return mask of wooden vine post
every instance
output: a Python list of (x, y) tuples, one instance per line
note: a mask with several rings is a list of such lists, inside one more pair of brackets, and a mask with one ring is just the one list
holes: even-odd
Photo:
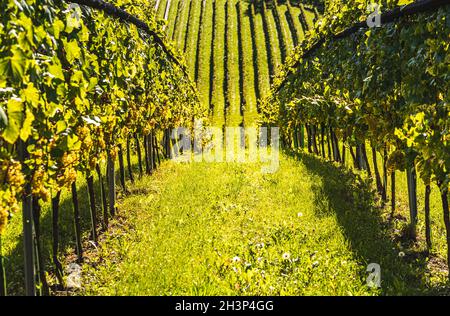
[(304, 138), (304, 127), (302, 124), (300, 127), (300, 147), (303, 149), (305, 147)]
[(131, 137), (127, 136), (127, 147), (126, 151), (127, 157), (127, 165), (129, 177), (131, 182), (134, 183), (134, 178), (132, 169), (131, 154), (131, 149), (130, 138)]
[(119, 167), (120, 181), (124, 194), (127, 190), (126, 189), (125, 176), (125, 172), (123, 154), (123, 148), (121, 144), (118, 145), (119, 150), (118, 154), (119, 162)]
[(139, 173), (139, 177), (142, 178), (143, 174), (143, 170), (142, 157), (141, 148), (139, 138), (137, 135), (138, 134), (135, 134), (136, 148), (137, 153), (138, 157)]
[(97, 237), (97, 215), (95, 198), (94, 183), (94, 178), (92, 174), (91, 174), (87, 176), (87, 181), (89, 200), (90, 207), (91, 223), (91, 232), (92, 232), (91, 236), (92, 240), (96, 243), (98, 238)]
[(410, 214), (410, 229), (411, 237), (414, 241), (416, 239), (416, 235), (417, 213), (417, 184), (415, 168), (414, 166), (409, 166), (407, 169), (407, 177), (408, 195)]
[(34, 237), (36, 258), (35, 263), (36, 261), (36, 269), (38, 273), (37, 275), (40, 283), (39, 289), (40, 287), (41, 296), (46, 296), (50, 295), (44, 268), (44, 260), (42, 251), (41, 238), (40, 220), (41, 212), (41, 207), (39, 203), (39, 198), (35, 196), (32, 197), (33, 211), (34, 232), (35, 231)]
[(391, 173), (391, 216), (393, 216), (395, 212), (396, 204), (396, 196), (395, 192), (396, 184), (396, 179), (395, 170), (392, 170)]
[(100, 165), (98, 163), (96, 166), (96, 172), (98, 176), (98, 179), (100, 187), (100, 193), (102, 201), (101, 206), (101, 212), (103, 215), (103, 222), (102, 220), (103, 230), (106, 231), (107, 230), (109, 223), (108, 207), (106, 194), (106, 190), (103, 177), (101, 171)]
[(294, 147), (296, 150), (299, 146), (298, 145), (298, 137), (297, 133), (298, 133), (297, 127), (295, 127), (294, 130), (294, 138), (293, 136), (294, 143)]
[(64, 284), (63, 279), (63, 270), (62, 265), (58, 258), (59, 244), (59, 207), (61, 191), (58, 191), (56, 195), (52, 199), (52, 233), (53, 237), (52, 250), (52, 256), (53, 262), (55, 266), (55, 270), (56, 276), (60, 286), (63, 287)]
[(426, 239), (427, 249), (430, 250), (432, 246), (431, 235), (431, 229), (430, 208), (430, 201), (431, 187), (429, 183), (427, 183), (425, 189), (425, 200), (424, 204), (425, 222), (425, 231)]
[[(35, 296), (36, 294), (35, 274), (34, 251), (34, 246), (33, 242), (34, 230), (32, 210), (32, 198), (30, 181), (26, 181), (22, 197), (22, 217), (23, 233), (24, 255), (25, 289), (25, 294), (28, 296)], [(18, 149), (20, 160), (23, 164), (27, 158), (28, 160), (28, 153), (26, 148), (27, 144), (20, 140), (18, 141)]]
[(109, 211), (111, 215), (111, 216), (115, 216), (116, 210), (115, 206), (116, 202), (115, 181), (115, 167), (113, 158), (112, 158), (110, 153), (108, 153), (107, 165), (108, 171), (108, 183), (109, 203)]
[(74, 224), (75, 236), (76, 244), (77, 262), (80, 263), (83, 261), (83, 253), (81, 237), (81, 219), (79, 209), (78, 195), (77, 190), (76, 184), (74, 181), (71, 186), (72, 200), (73, 206)]
[(0, 234), (0, 296), (5, 296), (7, 295), (6, 278), (4, 263), (3, 257), (2, 246), (2, 237)]
[(443, 188), (442, 183), (439, 183), (440, 191), (441, 189), (441, 194), (443, 213), (444, 222), (446, 231), (447, 251), (447, 256), (448, 274), (449, 282), (450, 280), (450, 216), (448, 198), (448, 187), (444, 186)]

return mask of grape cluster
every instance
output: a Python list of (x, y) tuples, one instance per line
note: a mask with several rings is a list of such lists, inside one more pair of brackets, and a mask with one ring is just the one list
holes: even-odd
[(12, 160), (0, 160), (0, 178), (2, 182), (0, 188), (0, 235), (2, 234), (7, 223), (9, 215), (16, 212), (19, 210), (19, 200), (22, 189), (25, 182), (25, 178), (23, 174), (21, 169), (21, 165), (18, 161)]

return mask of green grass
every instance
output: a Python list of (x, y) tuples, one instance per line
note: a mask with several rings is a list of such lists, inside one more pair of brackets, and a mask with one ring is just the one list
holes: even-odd
[(304, 38), (304, 32), (299, 19), (298, 18), (298, 14), (296, 14), (295, 9), (288, 1), (287, 4), (287, 12), (289, 16), (289, 18), (292, 22), (294, 28), (295, 29), (290, 31), (295, 33), (297, 36), (298, 43), (300, 43)]
[(195, 69), (198, 56), (197, 45), (198, 35), (199, 29), (200, 17), (202, 2), (197, 0), (191, 2), (191, 8), (189, 18), (187, 37), (186, 55), (189, 56), (188, 63), (188, 71), (192, 79), (195, 80)]
[(180, 51), (184, 52), (185, 50), (185, 44), (186, 34), (188, 19), (189, 7), (190, 1), (181, 1), (179, 5), (179, 9), (177, 12), (176, 22), (173, 39), (177, 43), (180, 50)]
[(305, 7), (302, 3), (300, 6), (301, 12), (306, 22), (308, 29), (313, 29), (314, 25), (315, 13), (315, 11), (312, 11), (306, 8)]
[(157, 9), (157, 16), (159, 19), (163, 19), (164, 18), (164, 14), (166, 9), (166, 7), (168, 0), (160, 0), (159, 5)]
[[(92, 261), (95, 268), (84, 266), (85, 286), (83, 295), (363, 295), (428, 293), (437, 284), (427, 284), (425, 263), (420, 261), (410, 261), (398, 256), (401, 249), (392, 241), (383, 224), (383, 211), (373, 203), (373, 195), (366, 180), (309, 155), (291, 156), (282, 155), (280, 170), (274, 174), (261, 174), (258, 164), (207, 163), (179, 164), (168, 162), (152, 177), (146, 177), (133, 188), (135, 194), (122, 201), (121, 212), (127, 216), (131, 231), (109, 236), (100, 249), (97, 260)], [(381, 264), (382, 289), (371, 289), (366, 286), (367, 265), (373, 262)]]
[(286, 4), (281, 6), (277, 6), (273, 9), (276, 11), (279, 18), (280, 23), (280, 27), (282, 31), (283, 37), (287, 51), (286, 50), (287, 55), (294, 47), (292, 35), (290, 27), (286, 17), (287, 8)]
[(213, 66), (211, 94), (211, 106), (213, 110), (212, 121), (213, 125), (220, 127), (225, 125), (225, 94), (224, 90), (225, 70), (225, 60), (226, 55), (224, 42), (227, 40), (225, 36), (225, 28), (226, 20), (224, 2), (220, 1), (214, 1), (214, 17), (213, 26), (214, 30), (213, 51)]
[(169, 15), (168, 19), (167, 24), (166, 32), (169, 38), (172, 38), (174, 33), (175, 23), (175, 18), (170, 18), (173, 17), (177, 14), (178, 4), (179, 6), (179, 0), (171, 0)]
[(240, 76), (240, 72), (244, 70), (239, 68), (239, 57), (240, 59), (238, 44), (238, 19), (235, 5), (236, 1), (228, 0), (225, 5), (227, 7), (226, 12), (226, 41), (225, 45), (226, 49), (226, 72), (225, 76), (226, 84), (226, 93), (227, 99), (226, 118), (227, 126), (232, 126), (236, 127), (240, 125), (242, 121), (241, 113)]
[(238, 29), (240, 32), (241, 61), (242, 65), (241, 73), (242, 81), (243, 108), (244, 118), (244, 126), (250, 126), (255, 125), (258, 117), (256, 102), (256, 93), (257, 83), (255, 80), (255, 73), (258, 75), (254, 68), (257, 63), (256, 58), (257, 60), (256, 52), (254, 52), (254, 42), (255, 40), (252, 36), (252, 32), (249, 13), (249, 6), (244, 4), (243, 2), (238, 2), (239, 7), (239, 25)]
[(263, 18), (261, 13), (257, 13), (255, 6), (250, 6), (246, 14), (253, 20), (252, 36), (255, 41), (256, 45), (258, 71), (257, 78), (258, 86), (260, 97), (264, 97), (268, 92), (270, 88), (270, 74), (268, 57), (268, 53), (266, 47), (266, 37), (263, 31)]
[[(275, 20), (271, 9), (266, 8), (263, 12), (263, 17), (266, 22), (268, 34), (265, 34), (269, 41), (272, 59), (272, 64), (271, 66), (274, 72), (274, 75), (276, 75), (278, 71), (278, 67), (281, 65), (282, 61), (281, 50), (279, 46), (279, 42)], [(273, 44), (277, 42), (278, 44)]]
[(288, 45), (289, 39), (290, 34), (287, 33), (288, 30), (285, 27), (284, 23), (283, 23), (285, 19), (283, 18), (282, 20), (282, 18), (279, 6), (275, 5), (270, 9), (274, 18), (277, 33), (276, 37), (278, 38), (280, 51), (281, 55), (281, 62), (284, 63), (289, 49)]
[(213, 5), (212, 1), (202, 1), (202, 5), (204, 6), (203, 13), (203, 17), (201, 22), (199, 31), (200, 33), (200, 42), (198, 56), (198, 70), (197, 85), (203, 105), (206, 105), (209, 109), (210, 101), (210, 92), (212, 88), (211, 75), (211, 70), (213, 63), (211, 64), (213, 31)]
[[(417, 182), (418, 222), (416, 227), (418, 235), (418, 239), (416, 243), (412, 243), (409, 239), (404, 237), (406, 230), (407, 232), (410, 216), (409, 209), (407, 181), (406, 172), (396, 170), (396, 185), (395, 189), (396, 195), (396, 207), (393, 219), (389, 221), (389, 225), (394, 233), (393, 238), (400, 240), (404, 251), (412, 257), (416, 256), (420, 253), (424, 254), (426, 252), (425, 229), (424, 207), (425, 185), (418, 175)], [(445, 273), (447, 268), (445, 261), (447, 249), (446, 232), (443, 217), (441, 199), (439, 189), (433, 182), (431, 186), (432, 190), (430, 200), (431, 235), (432, 245), (431, 253), (433, 259), (428, 262), (429, 258), (425, 259), (428, 264), (436, 266), (438, 274)], [(391, 179), (389, 175), (387, 177), (387, 202), (385, 206), (385, 218), (389, 218), (391, 214)], [(345, 167), (355, 172), (361, 172), (355, 170), (352, 158), (347, 148)], [(367, 154), (372, 174), (374, 174), (373, 159), (370, 143), (366, 143)], [(377, 152), (377, 164), (382, 178), (383, 176), (383, 162), (381, 154)], [(342, 142), (340, 142), (339, 147), (342, 155)], [(375, 191), (375, 180), (374, 178), (372, 187)], [(378, 194), (375, 198), (379, 199)], [(440, 279), (440, 275), (436, 278)], [(327, 148), (326, 152), (328, 156)]]

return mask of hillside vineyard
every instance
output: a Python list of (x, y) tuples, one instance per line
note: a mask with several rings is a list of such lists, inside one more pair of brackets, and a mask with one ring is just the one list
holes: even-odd
[(215, 126), (251, 126), (256, 123), (259, 110), (257, 100), (267, 94), (274, 77), (290, 51), (304, 39), (305, 35), (313, 26), (321, 14), (315, 6), (301, 3), (301, 1), (250, 1), (228, 0), (159, 0), (154, 3), (158, 18), (166, 20), (165, 32), (176, 44), (179, 50), (185, 53), (190, 76), (197, 84), (202, 104), (209, 108)]
[(248, 310), (278, 310), (277, 296), (326, 295), (340, 296), (425, 295), (450, 295), (450, 0), (6, 0), (2, 0), (0, 26), (0, 296), (133, 295), (166, 296), (259, 296), (258, 300), (236, 299), (217, 302), (183, 299), (167, 305), (176, 310), (212, 311), (219, 306)]

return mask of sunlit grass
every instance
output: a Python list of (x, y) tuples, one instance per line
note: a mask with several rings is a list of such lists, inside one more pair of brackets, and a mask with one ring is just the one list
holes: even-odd
[[(258, 165), (252, 164), (201, 163), (181, 164), (166, 162), (153, 178), (145, 178), (133, 188), (138, 193), (125, 199), (122, 206), (134, 228), (129, 234), (109, 237), (102, 252), (103, 261), (113, 249), (121, 259), (117, 263), (114, 255), (94, 268), (85, 268), (85, 294), (108, 295), (353, 295), (408, 294), (425, 291), (424, 268), (421, 264), (408, 262), (398, 255), (400, 249), (390, 239), (382, 225), (382, 211), (373, 204), (373, 196), (366, 181), (308, 155), (301, 155), (299, 160), (283, 156), (279, 171), (274, 174), (262, 174)], [(382, 289), (372, 289), (366, 286), (367, 265), (372, 262), (381, 264), (382, 273)]]

